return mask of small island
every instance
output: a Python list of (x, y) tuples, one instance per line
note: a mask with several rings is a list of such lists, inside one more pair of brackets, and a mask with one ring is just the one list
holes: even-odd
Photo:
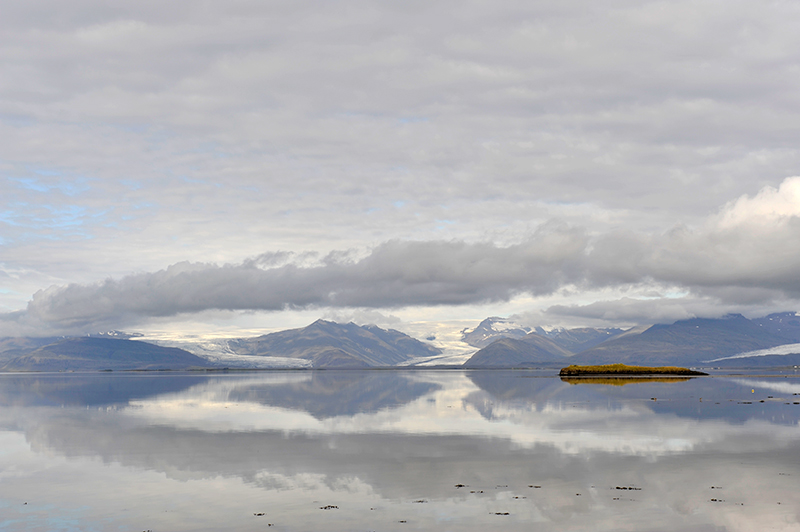
[(651, 375), (700, 376), (708, 375), (702, 372), (691, 370), (687, 368), (667, 366), (652, 367), (642, 366), (633, 366), (622, 364), (611, 364), (609, 365), (601, 365), (587, 366), (571, 365), (561, 369), (559, 375), (572, 377), (579, 376), (595, 376), (604, 375), (623, 376), (640, 375), (644, 376)]

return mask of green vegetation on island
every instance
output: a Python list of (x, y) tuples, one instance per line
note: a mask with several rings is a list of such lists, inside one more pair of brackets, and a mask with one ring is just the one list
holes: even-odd
[(708, 375), (705, 373), (680, 367), (668, 366), (649, 367), (647, 366), (634, 366), (622, 364), (611, 364), (609, 365), (589, 365), (585, 366), (571, 365), (560, 370), (560, 376), (596, 376), (601, 375), (605, 376), (614, 375), (626, 376), (635, 375), (656, 375), (697, 376)]

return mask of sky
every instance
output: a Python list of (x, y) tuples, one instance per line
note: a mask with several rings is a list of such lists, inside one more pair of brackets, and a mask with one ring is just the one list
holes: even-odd
[(488, 316), (510, 316), (526, 326), (629, 326), (738, 312), (753, 317), (800, 307), (800, 4), (786, 1), (468, 1), (464, 2), (260, 1), (197, 2), (5, 0), (0, 21), (0, 336), (76, 334), (112, 329), (226, 335), (303, 326), (319, 318), (412, 329), (414, 324), (475, 323)]

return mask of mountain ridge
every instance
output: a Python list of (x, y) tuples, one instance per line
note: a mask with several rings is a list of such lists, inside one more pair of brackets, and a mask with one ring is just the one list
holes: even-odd
[(248, 339), (239, 339), (229, 342), (232, 351), (237, 354), (256, 356), (275, 356), (289, 358), (298, 358), (311, 361), (313, 367), (370, 367), (393, 366), (416, 357), (440, 355), (441, 350), (413, 338), (401, 332), (391, 329), (385, 330), (373, 325), (361, 326), (352, 323), (340, 324), (319, 319), (306, 327), (281, 331)]
[(645, 365), (702, 365), (710, 360), (791, 343), (795, 332), (800, 333), (800, 321), (797, 328), (787, 327), (788, 332), (777, 334), (760, 320), (768, 320), (769, 316), (755, 320), (750, 320), (739, 314), (731, 314), (718, 319), (704, 318), (695, 318), (677, 321), (671, 324), (656, 324), (637, 334), (624, 334), (575, 355), (570, 362), (575, 364), (627, 363)]
[[(239, 367), (243, 369), (292, 367), (331, 368), (405, 367), (408, 362), (441, 354), (442, 350), (398, 331), (371, 325), (341, 324), (320, 319), (305, 327), (280, 331), (260, 336), (216, 341), (218, 351), (227, 353), (226, 357), (214, 357), (208, 349), (181, 347), (177, 340), (161, 346), (134, 333), (116, 331), (76, 337), (24, 338), (0, 338), (0, 371), (77, 371), (174, 369)], [(501, 318), (488, 318), (470, 332), (480, 331), (480, 342), (495, 334), (489, 344), (473, 353), (465, 363), (448, 365), (465, 368), (554, 367), (564, 363), (589, 365), (615, 363), (658, 366), (663, 365), (730, 367), (800, 365), (800, 329), (800, 318), (796, 312), (783, 312), (752, 319), (736, 314), (715, 318), (693, 318), (672, 323), (635, 327), (628, 330), (582, 328), (545, 330), (537, 328), (526, 334), (511, 321)], [(574, 349), (578, 346), (592, 345), (574, 355), (566, 345)], [(503, 336), (509, 330), (514, 337)], [(256, 365), (243, 365), (246, 360)], [(501, 330), (493, 329), (498, 322)]]
[[(667, 365), (731, 367), (763, 367), (779, 365), (800, 365), (800, 354), (763, 354), (730, 358), (742, 354), (800, 342), (800, 319), (795, 312), (781, 312), (750, 320), (739, 314), (731, 314), (718, 318), (692, 318), (671, 323), (634, 327), (628, 330), (606, 330), (607, 339), (592, 345), (600, 335), (601, 329), (579, 329), (563, 330), (562, 334), (573, 331), (588, 332), (588, 347), (575, 354), (569, 353), (560, 360), (573, 364), (591, 365), (618, 363), (655, 366)], [(495, 341), (478, 351), (465, 363), (464, 367), (549, 367), (560, 361), (552, 350), (547, 354), (523, 340), (541, 332), (538, 328), (522, 339), (507, 338)], [(580, 334), (571, 335), (570, 341), (582, 339)]]
[(60, 339), (55, 342), (38, 347), (22, 355), (12, 358), (0, 367), (0, 371), (54, 371), (153, 370), (206, 368), (216, 367), (212, 363), (187, 351), (177, 348), (163, 347), (148, 343), (128, 339), (93, 337), (71, 337)]

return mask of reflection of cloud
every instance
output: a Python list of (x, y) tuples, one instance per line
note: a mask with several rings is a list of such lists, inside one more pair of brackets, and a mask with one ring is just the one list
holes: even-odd
[(759, 388), (767, 389), (782, 393), (793, 394), (800, 394), (800, 384), (795, 383), (783, 380), (770, 380), (748, 379), (731, 379), (731, 381), (741, 385), (745, 388), (750, 388), (754, 389)]
[[(298, 529), (352, 530), (354, 522), (375, 525), (377, 515), (392, 523), (413, 517), (418, 528), (435, 529), (445, 515), (449, 525), (460, 530), (486, 530), (497, 526), (493, 512), (510, 512), (503, 530), (528, 530), (534, 521), (541, 530), (701, 530), (714, 527), (745, 532), (757, 521), (762, 528), (798, 525), (792, 510), (800, 498), (792, 488), (794, 479), (778, 473), (793, 472), (800, 436), (797, 426), (777, 425), (761, 418), (742, 423), (658, 413), (649, 400), (627, 395), (636, 387), (614, 388), (595, 386), (604, 393), (591, 396), (554, 378), (523, 379), (508, 371), (505, 375), (529, 386), (543, 398), (522, 395), (522, 388), (503, 399), (481, 390), (462, 372), (415, 372), (407, 378), (436, 387), (435, 391), (399, 407), (322, 419), (295, 410), (230, 399), (250, 387), (310, 384), (309, 373), (280, 372), (255, 375), (213, 377), (186, 390), (135, 401), (122, 409), (3, 408), (0, 412), (1, 426), (24, 431), (33, 449), (44, 452), (33, 456), (21, 441), (11, 442), (0, 457), (0, 472), (24, 464), (13, 479), (5, 475), (0, 494), (13, 483), (38, 482), (34, 473), (44, 460), (51, 475), (58, 471), (71, 480), (79, 469), (83, 483), (65, 497), (61, 480), (38, 488), (38, 501), (59, 500), (65, 504), (103, 507), (104, 514), (118, 507), (102, 495), (89, 504), (79, 496), (91, 487), (106, 488), (111, 477), (123, 491), (128, 505), (140, 501), (141, 493), (124, 487), (156, 482), (149, 491), (200, 502), (192, 515), (199, 520), (219, 507), (269, 511), (270, 522), (279, 518)], [(319, 512), (321, 504), (339, 505), (339, 514)], [(458, 482), (485, 493), (476, 495), (454, 487)], [(216, 500), (192, 496), (194, 491), (213, 492)], [(729, 380), (706, 379), (706, 386), (727, 385)], [(736, 389), (762, 381), (735, 380)], [(614, 486), (637, 486), (640, 491), (620, 492)], [(191, 526), (188, 522), (162, 528), (181, 530)], [(210, 523), (218, 523), (218, 515), (209, 515)], [(710, 498), (725, 499), (726, 503), (711, 503)], [(743, 471), (741, 463), (755, 464)]]
[[(568, 394), (561, 393), (555, 398), (537, 403), (499, 400), (487, 395), (475, 394), (478, 390), (466, 377), (453, 375), (445, 381), (444, 388), (405, 404), (376, 411), (318, 419), (309, 413), (274, 405), (247, 402), (247, 396), (236, 391), (248, 387), (242, 383), (220, 381), (197, 387), (180, 394), (137, 401), (120, 414), (153, 424), (213, 433), (260, 431), (274, 431), (312, 435), (405, 434), (422, 434), (438, 436), (463, 435), (504, 439), (521, 448), (534, 448), (541, 445), (551, 446), (566, 454), (597, 452), (623, 453), (629, 455), (656, 456), (678, 452), (688, 452), (717, 445), (742, 451), (749, 448), (762, 449), (766, 445), (784, 446), (786, 440), (800, 435), (796, 426), (775, 426), (766, 421), (754, 420), (744, 424), (693, 419), (668, 413), (657, 413), (646, 404), (636, 401), (624, 402), (611, 409), (582, 401), (570, 401)], [(766, 443), (758, 438), (766, 430), (773, 436)]]

